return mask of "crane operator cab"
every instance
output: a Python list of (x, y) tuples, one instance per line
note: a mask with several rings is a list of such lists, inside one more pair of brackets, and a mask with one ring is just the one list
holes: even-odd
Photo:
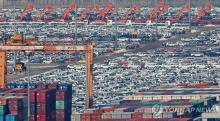
[(14, 70), (16, 71), (14, 72), (25, 72), (27, 69), (24, 63), (22, 62), (16, 62)]

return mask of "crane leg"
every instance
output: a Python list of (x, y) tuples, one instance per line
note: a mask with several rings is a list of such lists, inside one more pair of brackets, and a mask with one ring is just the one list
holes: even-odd
[(6, 51), (0, 51), (0, 88), (4, 88), (5, 86), (6, 81), (7, 83), (6, 79), (7, 81), (6, 77), (7, 69), (7, 60), (6, 62), (7, 58)]
[(92, 73), (93, 57), (93, 50), (92, 46), (88, 46), (87, 48), (86, 57), (86, 67), (87, 75), (86, 90), (86, 94), (87, 92), (86, 96), (87, 100), (86, 98), (86, 109), (92, 108), (93, 106), (93, 95), (92, 91), (93, 93), (92, 87), (93, 89), (93, 77)]

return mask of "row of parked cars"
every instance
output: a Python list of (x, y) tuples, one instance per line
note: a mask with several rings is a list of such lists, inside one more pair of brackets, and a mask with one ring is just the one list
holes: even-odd
[[(122, 100), (124, 96), (128, 96), (134, 94), (140, 90), (145, 90), (153, 88), (160, 86), (166, 86), (178, 84), (183, 83), (190, 83), (190, 84), (209, 81), (212, 82), (216, 82), (220, 81), (220, 59), (218, 55), (213, 55), (212, 53), (218, 54), (218, 50), (219, 50), (217, 42), (219, 41), (219, 29), (203, 32), (195, 38), (185, 38), (171, 44), (167, 42), (164, 42), (163, 46), (159, 48), (148, 50), (144, 50), (137, 52), (125, 52), (122, 56), (107, 60), (103, 63), (95, 63), (93, 69), (93, 75), (94, 77), (93, 82), (94, 102), (94, 106), (103, 104), (116, 103)], [(38, 81), (43, 82), (47, 81), (52, 82), (69, 82), (73, 84), (73, 110), (77, 112), (82, 112), (84, 108), (85, 104), (85, 90), (86, 72), (84, 62), (71, 65), (67, 65), (68, 69), (55, 69), (48, 72), (39, 74), (31, 77), (31, 80), (34, 82)], [(96, 45), (101, 48), (104, 47), (109, 47), (114, 46), (106, 43), (101, 45)], [(26, 81), (27, 77), (20, 80)], [(210, 39), (215, 38), (217, 39)]]
[[(49, 23), (39, 22), (30, 22), (32, 23), (24, 22), (20, 22), (16, 23), (10, 22), (0, 23), (0, 42), (2, 43), (6, 41), (15, 34), (23, 34), (27, 37), (34, 38), (38, 38), (39, 45), (52, 44), (63, 44), (63, 42), (74, 43), (76, 42), (90, 40), (94, 41), (96, 44), (95, 49), (95, 56), (102, 56), (111, 53), (115, 50), (122, 49), (128, 49), (126, 50), (132, 49), (139, 48), (141, 44), (147, 42), (156, 41), (156, 39), (161, 38), (167, 39), (173, 37), (178, 34), (184, 34), (185, 31), (187, 31), (187, 27), (185, 26), (176, 27), (178, 26), (170, 27), (165, 25), (161, 26), (157, 26), (158, 31), (156, 31), (156, 26), (146, 25), (121, 25), (117, 26), (97, 25), (93, 25), (77, 24), (77, 28), (75, 23), (71, 22), (57, 22), (59, 23), (53, 22)], [(31, 59), (31, 63), (35, 63), (39, 64), (44, 63), (64, 63), (68, 60), (79, 58), (79, 59), (84, 57), (84, 53), (74, 53), (70, 54), (62, 53), (35, 53)], [(23, 53), (19, 53), (17, 58), (24, 62), (27, 62), (27, 59)], [(14, 59), (14, 53), (10, 53), (8, 58), (10, 63), (13, 63)], [(182, 33), (178, 32), (182, 30)], [(50, 59), (53, 58), (53, 60)]]

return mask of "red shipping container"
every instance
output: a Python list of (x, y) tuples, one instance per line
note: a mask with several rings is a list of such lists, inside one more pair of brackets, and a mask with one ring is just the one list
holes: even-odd
[(31, 115), (30, 117), (30, 121), (36, 121), (36, 116), (35, 115)]
[(65, 114), (64, 116), (65, 112), (64, 110), (58, 110), (57, 108), (56, 113), (56, 119), (59, 120), (57, 119), (64, 120), (65, 118)]
[(19, 89), (17, 89), (9, 89), (3, 92), (7, 94), (8, 93), (14, 93), (17, 92), (15, 91)]
[(41, 103), (37, 103), (37, 114), (42, 115), (49, 115), (45, 113), (49, 113), (46, 111), (47, 106), (46, 108), (46, 104), (43, 103), (39, 104)]
[(80, 115), (80, 121), (90, 121), (91, 119), (90, 115), (92, 114), (89, 113), (84, 113)]
[(48, 85), (43, 83), (38, 83), (37, 86), (37, 88), (46, 89), (48, 88)]
[(108, 112), (112, 112), (116, 109), (114, 108), (106, 108), (102, 110), (105, 112), (103, 113)]
[(49, 83), (48, 85), (48, 89), (57, 89), (58, 85), (57, 83)]
[(9, 111), (19, 111), (23, 109), (22, 98), (14, 98), (16, 97), (8, 99), (8, 103)]
[(0, 104), (5, 105), (8, 103), (8, 99), (3, 97), (4, 98), (0, 98)]
[(48, 90), (37, 90), (37, 102), (42, 103), (46, 103), (47, 101), (48, 98), (49, 100), (49, 95)]
[[(138, 118), (134, 119), (128, 119), (125, 121), (192, 121), (192, 119), (188, 118)], [(107, 120), (102, 120), (105, 121)], [(119, 119), (118, 121), (120, 121)]]
[(137, 113), (134, 113), (130, 116), (133, 118), (142, 118), (143, 117), (143, 113), (139, 112), (135, 112)]
[(37, 115), (37, 120), (35, 121), (50, 121), (49, 115)]
[[(127, 119), (101, 119), (101, 120), (89, 120), (89, 121), (130, 121), (130, 120)], [(145, 121), (145, 120), (137, 120), (137, 121)], [(131, 121), (133, 121), (132, 119)], [(88, 121), (88, 120), (87, 120)], [(135, 121), (135, 120), (134, 120)]]
[(27, 93), (27, 90), (25, 89), (19, 89), (14, 92), (18, 93)]
[(66, 94), (66, 92), (61, 90), (57, 90), (56, 93), (56, 100), (65, 100)]
[(93, 120), (100, 120), (101, 119), (101, 115), (103, 114), (100, 113), (93, 113), (90, 115), (90, 119)]
[(30, 102), (33, 103), (35, 102), (36, 104), (37, 96), (37, 91), (35, 90), (30, 90)]
[(100, 109), (96, 109), (95, 111), (94, 109), (94, 113), (104, 113), (104, 111)]

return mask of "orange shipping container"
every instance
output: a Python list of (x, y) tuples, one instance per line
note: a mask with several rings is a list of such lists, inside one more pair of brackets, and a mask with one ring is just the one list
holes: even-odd
[(2, 105), (6, 105), (8, 101), (8, 99), (4, 97), (0, 97), (0, 104)]

